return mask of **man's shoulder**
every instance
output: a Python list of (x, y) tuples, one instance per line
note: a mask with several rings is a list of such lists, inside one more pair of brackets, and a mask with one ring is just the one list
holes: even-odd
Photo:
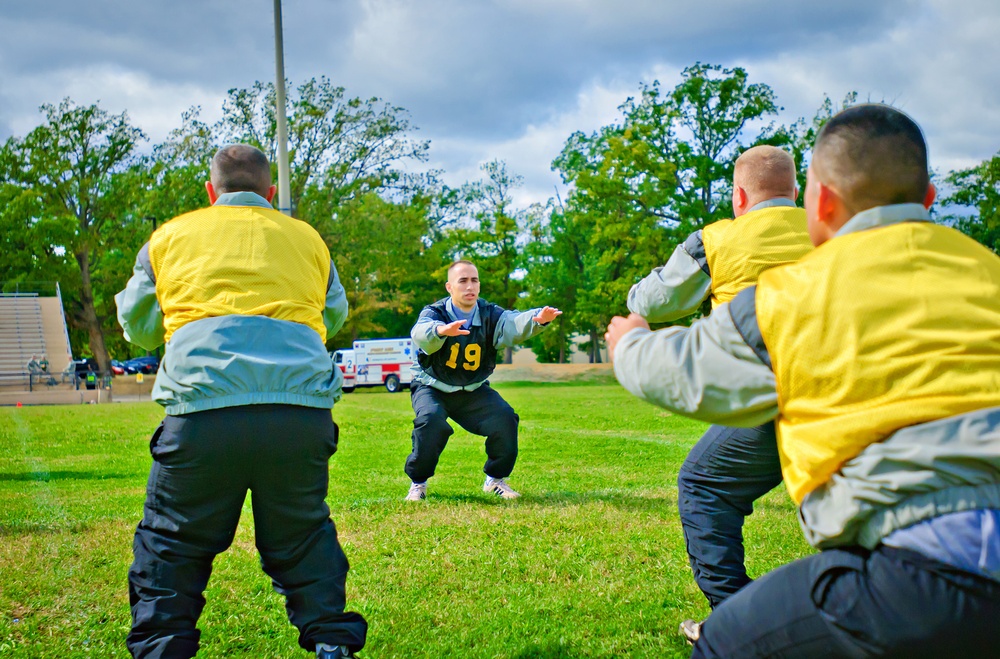
[(436, 314), (447, 314), (447, 307), (448, 297), (444, 297), (424, 306), (421, 312), (421, 316), (426, 312)]
[[(720, 244), (729, 230), (733, 227), (735, 220), (731, 219), (721, 219), (706, 225), (700, 229), (702, 245), (708, 246), (712, 246)], [(698, 230), (689, 236), (689, 240), (698, 235)]]
[(750, 211), (736, 220), (744, 223), (748, 220), (770, 217), (793, 218), (800, 218), (805, 219), (806, 215), (805, 209), (801, 207), (792, 205), (780, 205), (766, 207)]
[(193, 210), (175, 217), (161, 225), (153, 235), (158, 238), (183, 231), (194, 231), (212, 227), (207, 221), (217, 222), (232, 219), (246, 218), (248, 212), (266, 219), (278, 225), (282, 231), (290, 231), (299, 236), (313, 241), (317, 244), (326, 245), (320, 233), (311, 225), (303, 220), (291, 217), (274, 209), (251, 205), (214, 205)]
[(481, 314), (488, 313), (492, 316), (497, 317), (507, 311), (505, 308), (482, 298), (478, 298), (477, 303)]

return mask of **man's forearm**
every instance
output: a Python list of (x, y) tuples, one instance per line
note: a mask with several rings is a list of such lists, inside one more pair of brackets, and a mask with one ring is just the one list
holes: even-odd
[(331, 260), (330, 284), (328, 288), (323, 315), (323, 320), (327, 330), (327, 338), (332, 337), (338, 333), (346, 321), (349, 312), (349, 308), (345, 290), (339, 279), (339, 275), (333, 262)]
[(440, 336), (437, 332), (437, 327), (445, 324), (428, 316), (421, 315), (417, 322), (411, 330), (411, 338), (416, 346), (426, 354), (432, 354), (441, 348), (446, 341), (446, 337)]
[(115, 296), (118, 320), (123, 329), (126, 340), (147, 350), (152, 350), (163, 344), (165, 332), (163, 324), (163, 316), (156, 295), (155, 284), (150, 278), (141, 264), (137, 263), (134, 268), (132, 277), (127, 284), (125, 289)]
[(641, 315), (649, 322), (670, 322), (694, 313), (710, 294), (712, 280), (699, 261), (688, 252), (683, 245), (677, 247), (665, 265), (655, 269), (642, 280), (630, 289), (627, 304), (629, 311)]
[(498, 322), (494, 338), (494, 346), (498, 348), (512, 347), (525, 341), (544, 329), (548, 325), (542, 325), (534, 320), (542, 308), (536, 308), (523, 312), (508, 310), (503, 312)]
[(613, 357), (615, 374), (621, 384), (637, 397), (685, 416), (714, 423), (735, 426), (756, 426), (777, 415), (777, 397), (774, 375), (742, 340), (735, 328), (727, 309), (720, 307), (711, 317), (698, 321), (690, 328), (673, 327), (655, 332), (642, 328), (632, 329), (617, 342)]

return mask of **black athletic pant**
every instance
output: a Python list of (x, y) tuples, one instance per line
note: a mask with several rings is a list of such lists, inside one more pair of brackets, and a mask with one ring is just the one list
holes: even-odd
[(873, 657), (900, 659), (964, 659), (996, 657), (1000, 646), (1000, 582), (959, 570), (913, 552), (878, 545), (873, 551), (852, 547), (825, 550), (777, 568), (749, 584), (719, 605), (705, 622), (691, 659), (862, 659)]
[(166, 417), (149, 442), (153, 463), (148, 483), (144, 514), (134, 536), (134, 561), (129, 572), (129, 591), (133, 625), (126, 644), (134, 657), (187, 658), (197, 654), (200, 631), (195, 627), (205, 603), (203, 595), (215, 556), (231, 546), (248, 489), (251, 493), (256, 539), (262, 567), (285, 599), (289, 619), (299, 630), (299, 645), (310, 651), (320, 642), (360, 649), (365, 643), (367, 624), (360, 614), (345, 612), (345, 583), (348, 567), (325, 501), (328, 485), (328, 460), (337, 448), (337, 431), (329, 410), (283, 405), (251, 405)]
[(744, 565), (743, 520), (752, 513), (754, 502), (782, 482), (774, 422), (769, 422), (754, 428), (735, 428), (712, 426), (692, 449), (678, 473), (678, 506), (688, 554), (695, 580), (713, 608), (751, 582)]
[(519, 418), (510, 405), (486, 382), (475, 390), (446, 393), (429, 386), (413, 383), (411, 387), (411, 401), (415, 414), (411, 453), (406, 460), (405, 472), (413, 482), (424, 482), (433, 475), (440, 456), (454, 430), (447, 421), (449, 417), (470, 433), (487, 437), (485, 444), (487, 458), (483, 473), (494, 478), (506, 478), (513, 470), (518, 451), (517, 434)]

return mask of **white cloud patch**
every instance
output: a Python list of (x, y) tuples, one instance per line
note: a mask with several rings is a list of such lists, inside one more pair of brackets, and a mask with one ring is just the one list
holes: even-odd
[(97, 66), (83, 69), (67, 69), (42, 78), (31, 76), (15, 79), (10, 87), (0, 93), (0, 106), (6, 109), (0, 115), (0, 121), (7, 124), (13, 134), (23, 136), (42, 121), (43, 116), (36, 107), (30, 108), (16, 102), (15, 96), (42, 99), (47, 103), (57, 104), (67, 96), (79, 105), (99, 104), (101, 108), (114, 114), (127, 112), (131, 123), (144, 131), (150, 139), (149, 145), (161, 142), (170, 131), (180, 126), (182, 113), (193, 105), (202, 105), (201, 119), (210, 123), (220, 118), (223, 95), (218, 95), (194, 83), (173, 84), (154, 80), (144, 73), (115, 67)]
[(886, 33), (850, 44), (831, 39), (818, 42), (811, 49), (781, 54), (777, 57), (742, 62), (758, 79), (771, 84), (786, 109), (784, 118), (812, 117), (826, 94), (838, 105), (847, 92), (857, 91), (860, 101), (888, 102), (910, 114), (923, 128), (928, 140), (932, 167), (944, 171), (971, 166), (997, 153), (1000, 148), (1000, 70), (995, 65), (997, 50), (996, 34), (1000, 26), (1000, 11), (994, 3), (950, 3), (934, 0)]
[[(323, 74), (355, 96), (378, 96), (409, 111), (421, 138), (431, 138), (431, 164), (445, 170), (449, 185), (480, 177), (480, 163), (499, 157), (527, 180), (519, 198), (536, 202), (552, 196), (558, 178), (549, 167), (572, 131), (591, 132), (619, 117), (616, 107), (644, 83), (658, 78), (667, 90), (678, 82), (681, 69), (697, 61), (747, 68), (752, 81), (772, 85), (784, 110), (780, 121), (811, 118), (827, 93), (836, 102), (853, 89), (864, 98), (891, 101), (912, 114), (927, 131), (934, 166), (940, 169), (972, 165), (997, 152), (1000, 142), (1000, 6), (995, 0), (842, 0), (837, 3), (804, 3), (799, 0), (633, 0), (613, 4), (604, 0), (342, 0), (284, 0), (286, 76), (295, 84)], [(82, 105), (96, 101), (112, 113), (123, 111), (156, 142), (180, 124), (181, 113), (191, 105), (201, 105), (205, 121), (218, 119), (227, 89), (274, 79), (271, 4), (253, 12), (234, 12), (232, 4), (221, 0), (136, 3), (125, 0), (47, 0), (43, 3), (12, 3), (0, 17), (0, 139), (26, 133), (42, 119), (36, 108), (68, 96)]]
[(555, 114), (545, 121), (527, 125), (521, 133), (509, 139), (493, 141), (471, 141), (445, 137), (432, 140), (432, 158), (437, 161), (433, 165), (441, 167), (450, 162), (445, 174), (445, 183), (454, 186), (484, 177), (479, 167), (493, 159), (505, 161), (509, 172), (524, 177), (526, 185), (514, 191), (514, 204), (522, 208), (534, 203), (543, 203), (558, 193), (565, 199), (566, 189), (557, 173), (551, 170), (551, 163), (558, 156), (570, 135), (577, 130), (588, 134), (621, 118), (618, 107), (627, 96), (635, 92), (636, 85), (617, 80), (604, 82), (592, 81), (577, 95), (575, 105), (563, 112)]

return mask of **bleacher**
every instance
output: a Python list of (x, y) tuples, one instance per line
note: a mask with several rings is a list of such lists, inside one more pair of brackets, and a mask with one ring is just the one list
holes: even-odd
[(38, 295), (33, 293), (24, 293), (10, 294), (0, 293), (0, 387), (7, 389), (19, 388), (25, 390), (29, 389), (29, 375), (26, 365), (34, 354), (37, 358), (47, 353), (41, 306)]
[[(89, 402), (88, 396), (80, 396), (79, 382), (72, 371), (72, 355), (59, 286), (55, 282), (17, 283), (0, 283), (0, 405), (19, 404), (51, 404)], [(34, 355), (39, 361), (44, 356), (48, 362), (47, 372), (29, 372), (28, 365)]]

